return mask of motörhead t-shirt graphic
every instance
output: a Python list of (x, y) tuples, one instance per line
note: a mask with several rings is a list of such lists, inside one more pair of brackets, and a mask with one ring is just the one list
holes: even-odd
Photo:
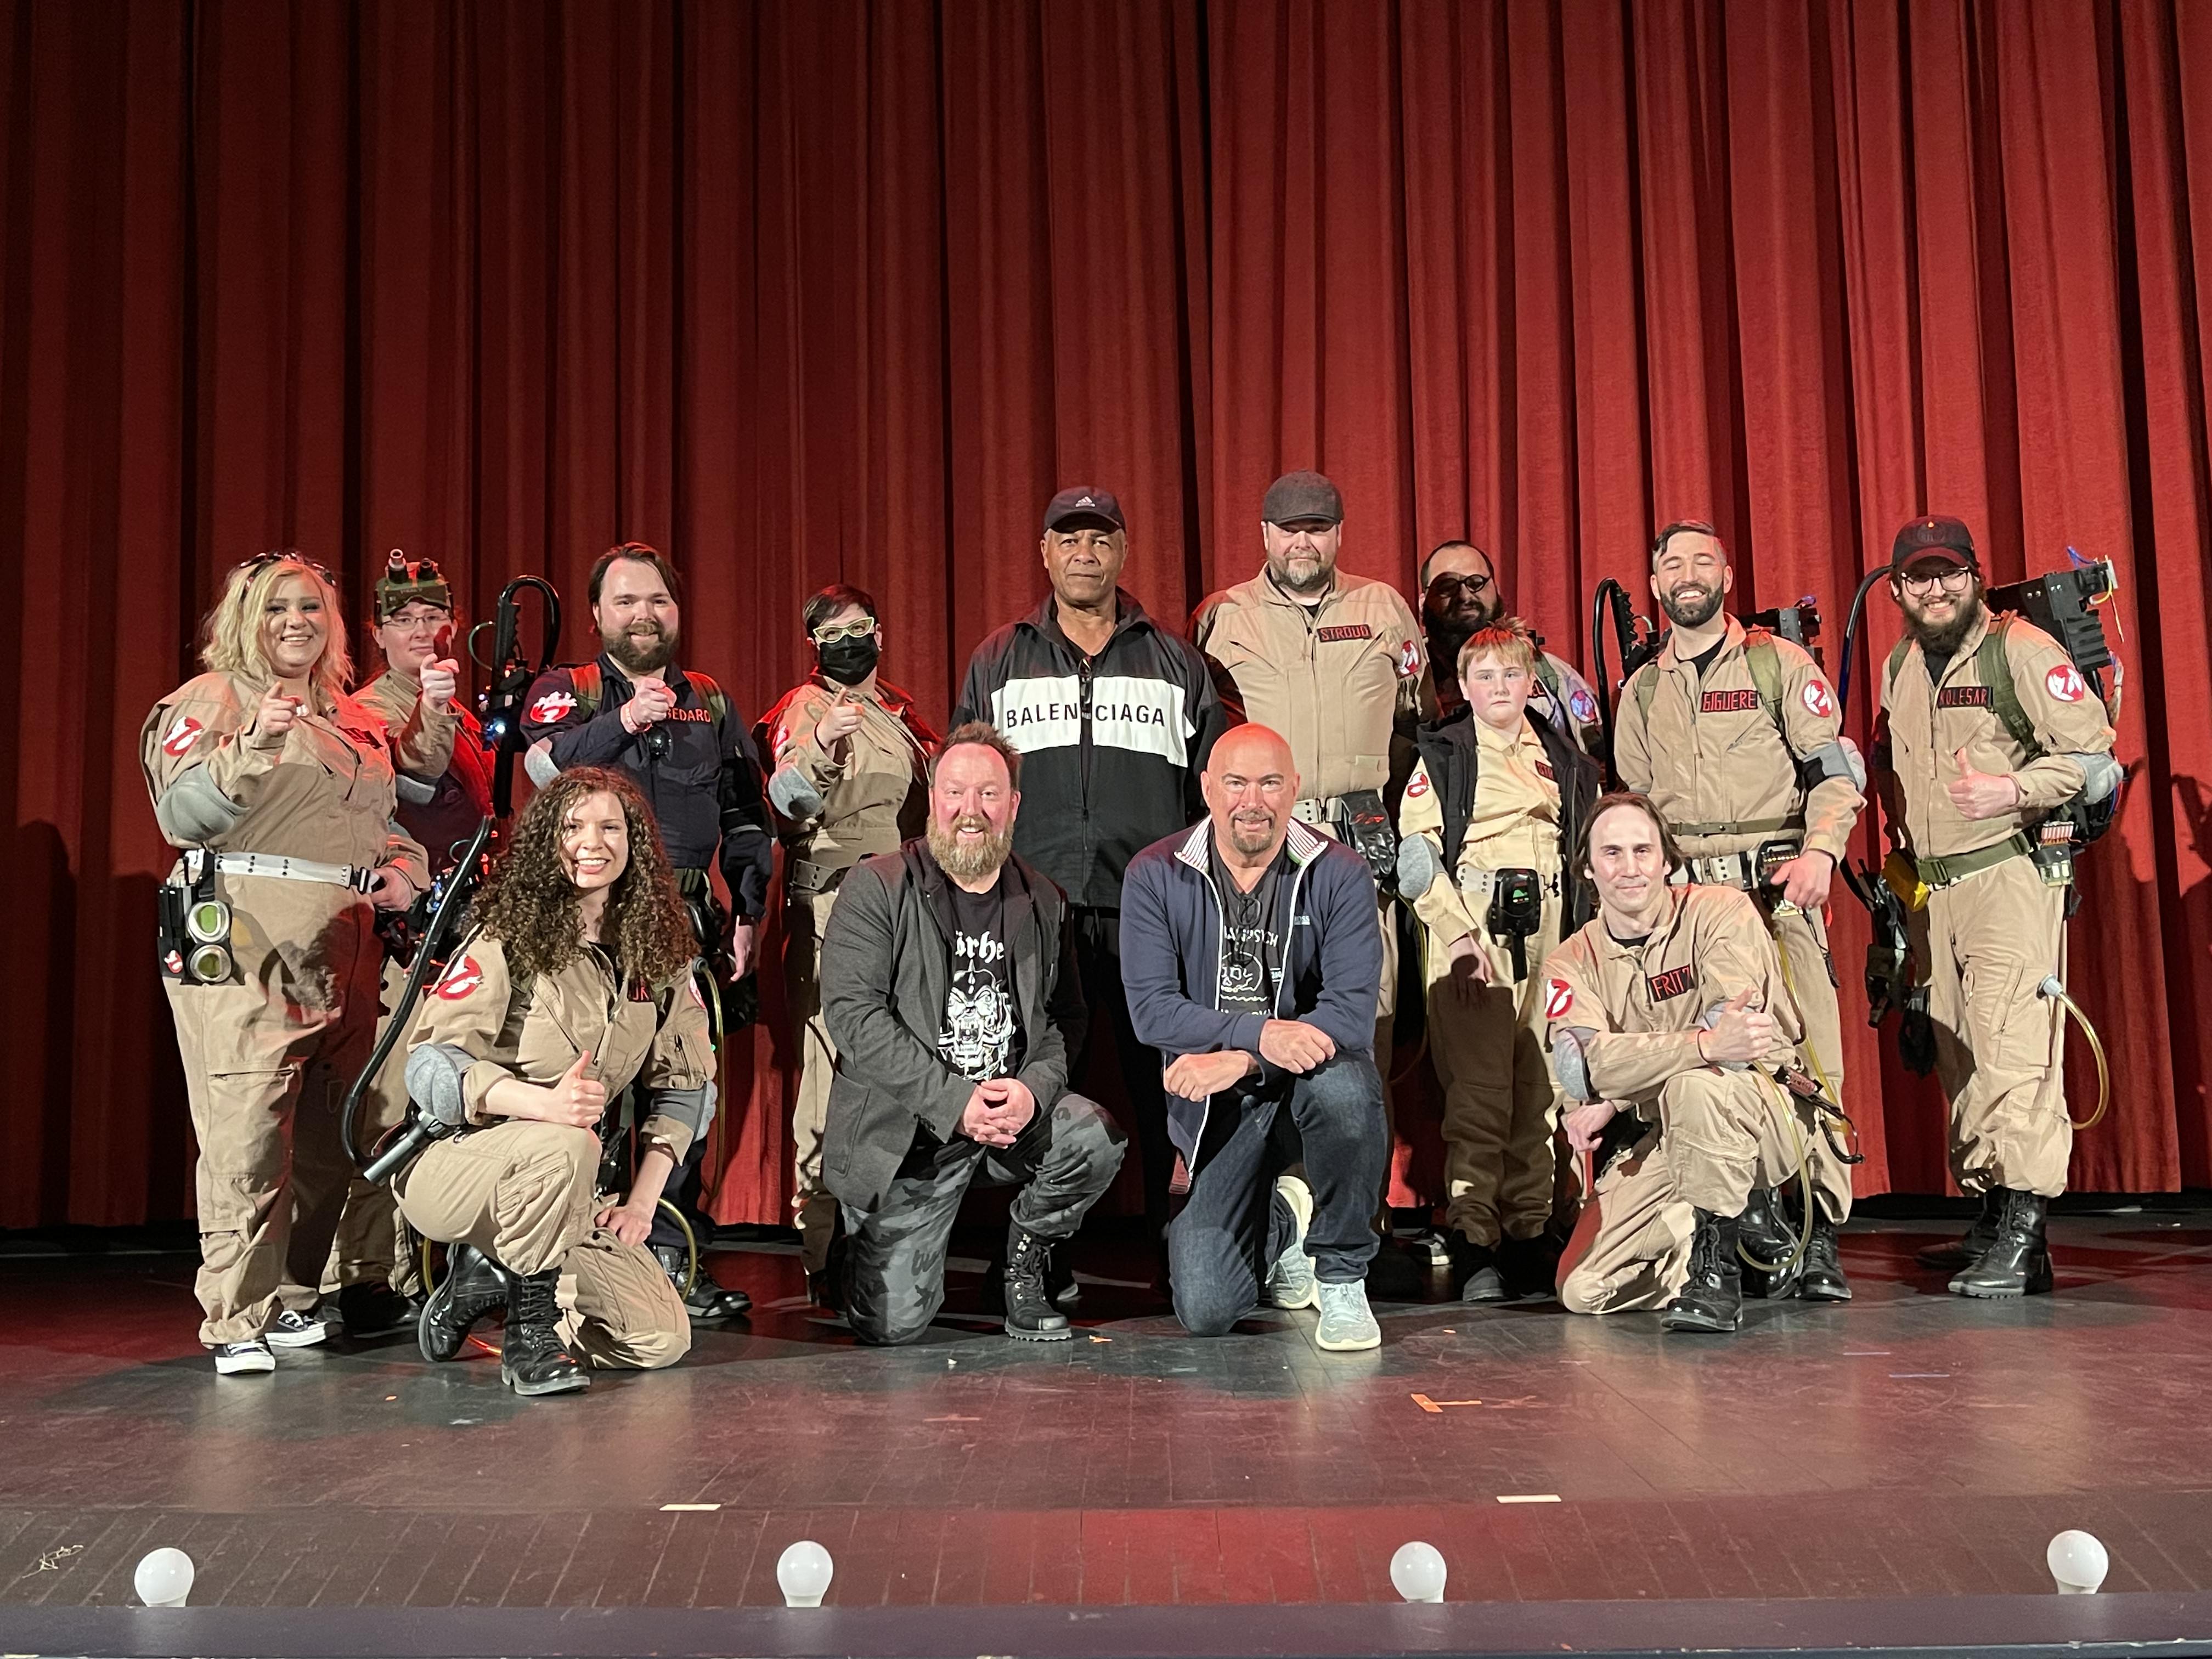
[(1010, 1076), (1018, 1070), (1024, 1053), (1005, 917), (1004, 872), (988, 891), (973, 894), (954, 884), (951, 887), (954, 922), (948, 992), (939, 1042), (940, 1056), (954, 1072), (975, 1083)]
[(1215, 1006), (1222, 1012), (1273, 1016), (1283, 963), (1283, 942), (1276, 927), (1275, 898), (1285, 860), (1280, 851), (1249, 892), (1241, 891), (1216, 848), (1212, 848), (1212, 875), (1223, 904), (1223, 933)]

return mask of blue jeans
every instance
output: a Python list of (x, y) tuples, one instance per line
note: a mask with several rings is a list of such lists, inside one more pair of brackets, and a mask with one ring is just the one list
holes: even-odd
[(1279, 1115), (1285, 1107), (1303, 1143), (1307, 1182), (1316, 1205), (1304, 1245), (1323, 1283), (1361, 1282), (1379, 1244), (1370, 1222), (1389, 1153), (1382, 1079), (1365, 1054), (1340, 1054), (1313, 1072), (1260, 1091), (1215, 1097), (1188, 1200), (1167, 1231), (1171, 1296), (1177, 1319), (1194, 1335), (1222, 1335), (1256, 1305), (1267, 1269), (1292, 1240), (1295, 1219), (1273, 1184), (1282, 1160), (1270, 1152), (1270, 1139)]

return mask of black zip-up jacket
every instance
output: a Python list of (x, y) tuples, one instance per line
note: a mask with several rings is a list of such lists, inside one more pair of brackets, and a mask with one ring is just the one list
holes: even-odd
[(550, 769), (537, 754), (529, 757), (530, 775), (541, 785), (556, 773), (586, 764), (620, 769), (637, 782), (653, 810), (671, 864), (679, 869), (707, 870), (719, 860), (738, 920), (757, 920), (764, 912), (774, 856), (759, 760), (743, 717), (732, 701), (719, 722), (695, 684), (672, 664), (665, 675), (677, 702), (672, 716), (651, 731), (666, 734), (665, 745), (631, 733), (621, 724), (621, 709), (634, 694), (635, 685), (610, 654), (601, 653), (601, 696), (587, 719), (579, 706), (570, 666), (551, 668), (533, 682), (523, 713), (526, 741), (550, 744)]
[(989, 721), (1023, 754), (1021, 810), (1015, 828), (1014, 849), (1063, 889), (1076, 906), (1118, 908), (1123, 873), (1136, 852), (1204, 816), (1199, 778), (1214, 743), (1230, 721), (1197, 647), (1156, 624), (1133, 597), (1117, 589), (1117, 627), (1097, 657), (1086, 659), (1062, 631), (1051, 595), (1033, 614), (998, 629), (976, 647), (951, 722)]
[[(1563, 877), (1563, 939), (1595, 915), (1595, 893), (1588, 878), (1577, 867), (1583, 828), (1603, 787), (1601, 771), (1552, 720), (1532, 712), (1523, 715), (1528, 727), (1534, 732), (1553, 769), (1560, 795), (1559, 841)], [(1472, 709), (1462, 702), (1449, 716), (1420, 722), (1416, 730), (1416, 745), (1443, 812), (1443, 869), (1455, 878), (1462, 848), (1474, 806), (1480, 755)]]

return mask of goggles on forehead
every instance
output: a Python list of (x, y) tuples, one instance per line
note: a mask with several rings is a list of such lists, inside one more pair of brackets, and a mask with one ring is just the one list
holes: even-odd
[(234, 568), (246, 573), (249, 578), (270, 565), (288, 562), (301, 566), (313, 572), (335, 589), (337, 585), (335, 574), (324, 565), (302, 555), (295, 550), (283, 549), (269, 550), (240, 562)]

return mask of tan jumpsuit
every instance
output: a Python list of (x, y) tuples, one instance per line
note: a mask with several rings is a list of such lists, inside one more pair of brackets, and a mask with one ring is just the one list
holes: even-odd
[[(1915, 953), (1927, 967), (1939, 1076), (1949, 1100), (1951, 1173), (1963, 1191), (1977, 1194), (2001, 1187), (2053, 1197), (2065, 1190), (2072, 1135), (2063, 1091), (2061, 1007), (2037, 991), (2045, 976), (2066, 977), (2065, 884), (2048, 884), (2029, 857), (2014, 856), (1935, 890), (1915, 923)], [(2104, 707), (2061, 647), (2045, 632), (2015, 617), (2003, 638), (2014, 692), (2045, 752), (2039, 759), (2015, 742), (1990, 704), (1976, 657), (1989, 625), (1984, 617), (1964, 637), (1939, 686), (1931, 685), (1923, 653), (1914, 645), (1884, 687), (1888, 803), (1915, 857), (1953, 857), (1992, 847), (2034, 829), (2083, 787), (2083, 767), (2069, 754), (2110, 754), (2115, 738)], [(2019, 809), (1980, 820), (1964, 818), (1948, 797), (1961, 748), (1978, 771), (2013, 775), (2022, 791)]]
[(806, 1272), (825, 1269), (837, 1214), (837, 1202), (823, 1184), (822, 1137), (836, 1056), (823, 1012), (820, 988), (821, 943), (842, 876), (860, 859), (891, 851), (924, 830), (927, 819), (927, 764), (938, 740), (904, 691), (878, 681), (872, 696), (861, 696), (862, 724), (832, 752), (816, 741), (815, 726), (840, 690), (816, 676), (787, 695), (763, 722), (775, 775), (769, 789), (771, 799), (791, 799), (783, 785), (797, 780), (800, 799), (820, 805), (795, 817), (779, 811), (784, 859), (784, 965), (788, 1006), (799, 1057), (799, 1085), (792, 1123), (795, 1177), (793, 1199)]
[[(558, 971), (516, 985), (501, 941), (479, 934), (465, 942), (421, 1006), (406, 1047), (439, 1043), (473, 1055), (462, 1083), (471, 1127), (433, 1143), (392, 1182), (399, 1209), (411, 1227), (433, 1240), (471, 1243), (510, 1271), (526, 1276), (559, 1267), (560, 1334), (572, 1353), (592, 1366), (652, 1369), (675, 1364), (690, 1346), (690, 1320), (675, 1285), (650, 1252), (593, 1224), (596, 1209), (614, 1199), (594, 1193), (602, 1143), (592, 1130), (487, 1113), (485, 1097), (504, 1078), (550, 1086), (587, 1050), (593, 1058), (586, 1073), (603, 1083), (611, 1103), (635, 1079), (647, 1089), (695, 1090), (711, 1085), (714, 1066), (707, 1013), (692, 975), (661, 988), (616, 971), (609, 957), (594, 946)], [(655, 1111), (641, 1125), (641, 1145), (663, 1144), (679, 1166), (694, 1137), (687, 1124)]]
[[(210, 1346), (259, 1338), (283, 1305), (304, 1314), (313, 1307), (350, 1175), (339, 1139), (338, 1105), (368, 1057), (375, 1029), (382, 952), (369, 897), (349, 886), (265, 874), (217, 874), (214, 890), (233, 907), (231, 981), (214, 986), (164, 978), (178, 1032), (199, 1155), (195, 1178), (203, 1260), (195, 1288), (205, 1312), (200, 1338)], [(371, 710), (347, 696), (302, 714), (274, 747), (255, 744), (250, 727), (266, 685), (242, 676), (207, 672), (185, 684), (155, 706), (142, 731), (141, 763), (164, 835), (174, 846), (292, 859), (365, 870), (395, 867), (420, 890), (428, 880), (423, 851), (395, 823), (394, 739)], [(396, 737), (399, 761), (411, 772), (442, 772), (453, 744), (453, 717), (426, 709)]]
[[(1545, 963), (1543, 996), (1548, 1047), (1569, 1031), (1579, 1039), (1596, 1095), (1635, 1112), (1650, 1127), (1627, 1154), (1601, 1172), (1593, 1194), (1602, 1217), (1586, 1255), (1568, 1257), (1560, 1296), (1569, 1311), (1597, 1314), (1662, 1306), (1679, 1291), (1686, 1275), (1695, 1207), (1724, 1217), (1740, 1216), (1753, 1188), (1782, 1185), (1807, 1165), (1814, 1190), (1832, 1191), (1841, 1182), (1826, 1166), (1837, 1163), (1811, 1111), (1771, 1080), (1776, 1067), (1797, 1064), (1802, 1026), (1764, 919), (1747, 895), (1729, 887), (1670, 888), (1668, 908), (1640, 945), (1614, 939), (1601, 915), (1571, 936)], [(1775, 1019), (1781, 1035), (1773, 1051), (1750, 1066), (1729, 1070), (1698, 1058), (1696, 1035), (1706, 1012), (1747, 989)]]
[[(1772, 714), (1760, 703), (1741, 623), (1730, 617), (1719, 654), (1700, 679), (1692, 661), (1678, 656), (1674, 639), (1623, 689), (1616, 712), (1614, 769), (1626, 787), (1650, 794), (1692, 860), (1755, 852), (1763, 842), (1786, 839), (1843, 863), (1865, 798), (1849, 775), (1826, 775), (1808, 791), (1802, 786), (1798, 762), (1839, 742), (1840, 718), (1832, 688), (1811, 655), (1792, 641), (1769, 635), (1779, 672), (1780, 708)], [(1773, 886), (1748, 887), (1778, 944), (1788, 981), (1806, 1024), (1809, 1060), (1838, 1104), (1847, 1110), (1839, 1002), (1824, 916), (1788, 906)], [(1833, 1221), (1847, 1219), (1852, 1195), (1848, 1165), (1827, 1166), (1836, 1182), (1822, 1190), (1824, 1212)], [(1639, 706), (1639, 681), (1652, 679), (1648, 713)]]

